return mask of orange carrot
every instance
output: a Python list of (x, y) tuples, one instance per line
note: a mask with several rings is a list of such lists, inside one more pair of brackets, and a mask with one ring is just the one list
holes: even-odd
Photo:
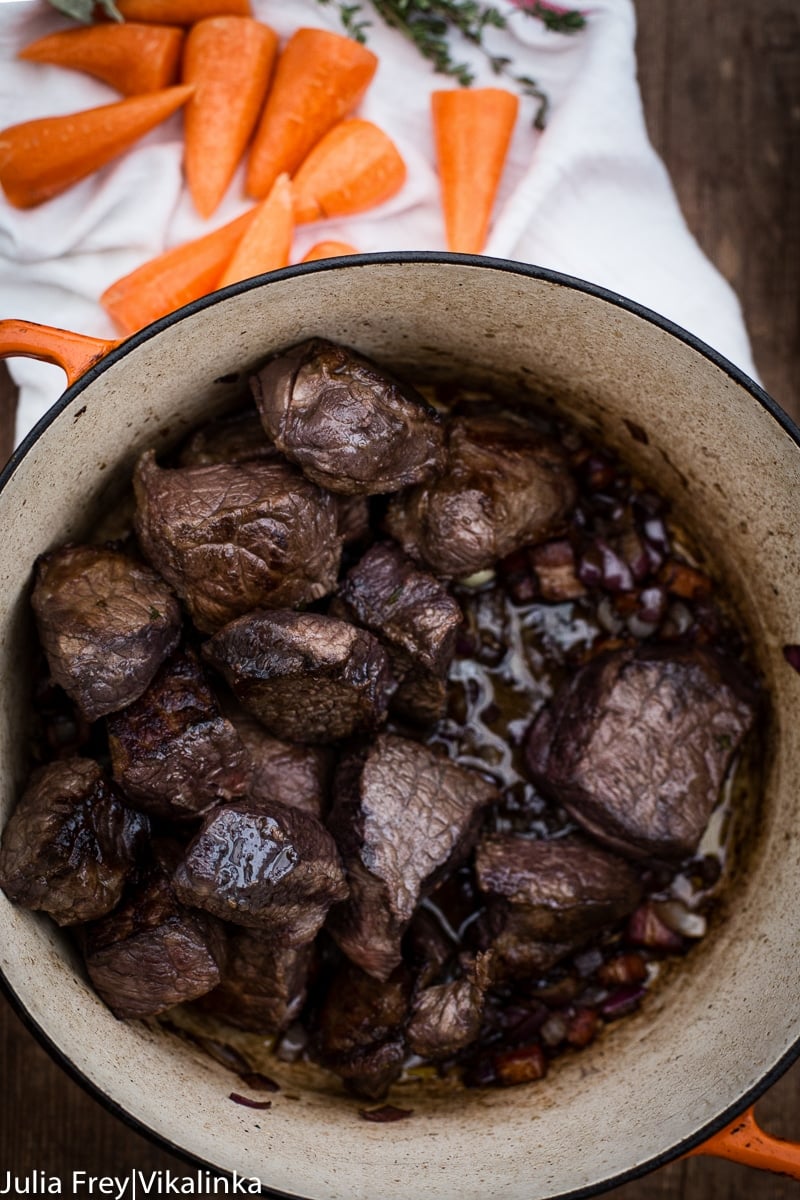
[(212, 214), (223, 197), (255, 127), (266, 95), (278, 42), (277, 36), (271, 28), (249, 17), (224, 16), (207, 19), (194, 25), (187, 38), (183, 69), (183, 81), (196, 89), (185, 110), (185, 170), (188, 187), (198, 213), (205, 219)]
[(330, 217), (351, 215), (378, 205), (396, 193), (404, 183), (406, 175), (405, 165), (395, 145), (387, 135), (371, 122), (354, 118), (342, 122), (325, 135), (308, 156), (292, 180), (295, 202), (295, 220), (300, 223)]
[(216, 286), (223, 287), (247, 278), (281, 268), (288, 264), (294, 227), (291, 186), (288, 175), (282, 173), (275, 182), (267, 198), (257, 206), (250, 224)]
[(274, 80), (252, 148), (247, 172), (246, 191), (258, 199), (266, 195), (278, 175), (283, 172), (293, 175), (315, 144), (339, 121), (358, 105), (377, 68), (377, 59), (373, 53), (350, 38), (317, 29), (301, 28), (292, 35), (279, 59)]
[(355, 247), (347, 243), (331, 240), (319, 242), (312, 246), (300, 261), (306, 263), (328, 258), (351, 255), (360, 253)]
[(225, 15), (252, 16), (249, 0), (118, 0), (117, 7), (125, 21), (135, 21), (164, 24), (190, 25), (210, 17)]
[(101, 303), (125, 333), (129, 334), (184, 305), (203, 296), (215, 288), (222, 272), (248, 228), (256, 210), (252, 209), (237, 219), (197, 239), (169, 250), (142, 265), (110, 286), (101, 297)]
[(480, 254), (485, 246), (491, 214), (519, 107), (518, 96), (499, 88), (465, 89), (432, 92), (432, 111), (447, 243), (450, 251)]
[(24, 48), (17, 56), (23, 60), (51, 64), (86, 73), (106, 83), (125, 95), (135, 95), (164, 89), (176, 82), (184, 36), (183, 30), (174, 26), (127, 23), (119, 24), (101, 24), (63, 31), (44, 37)]
[(33, 207), (51, 198), (98, 169), (126, 150), (138, 139), (168, 117), (187, 101), (193, 90), (189, 87), (174, 87), (162, 91), (126, 99), (113, 104), (64, 116), (38, 119), (22, 123), (0, 132), (0, 182), (10, 203), (19, 208)]

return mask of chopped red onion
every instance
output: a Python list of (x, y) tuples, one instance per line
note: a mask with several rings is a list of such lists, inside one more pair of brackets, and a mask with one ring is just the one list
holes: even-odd
[(677, 900), (654, 903), (654, 908), (658, 915), (665, 925), (675, 933), (694, 939), (702, 938), (707, 931), (707, 920), (702, 914), (691, 911), (684, 904)]
[(565, 1040), (567, 1032), (567, 1023), (561, 1015), (557, 1013), (552, 1013), (544, 1023), (541, 1028), (540, 1035), (545, 1045), (552, 1049), (556, 1048), (559, 1045)]
[(648, 638), (654, 634), (658, 628), (658, 622), (651, 622), (645, 621), (635, 613), (626, 622), (628, 630), (635, 638), (642, 639)]
[(611, 994), (603, 1004), (600, 1011), (603, 1017), (608, 1020), (615, 1020), (636, 1010), (640, 1005), (642, 1000), (646, 994), (646, 988), (639, 986), (630, 985), (618, 989)]
[(666, 592), (662, 587), (654, 585), (643, 589), (639, 598), (639, 607), (637, 615), (642, 622), (658, 624), (663, 617), (666, 610), (667, 602)]
[(569, 1044), (575, 1047), (580, 1048), (587, 1046), (595, 1037), (599, 1029), (600, 1021), (598, 1014), (593, 1008), (583, 1007), (577, 1009), (569, 1021), (567, 1028), (566, 1039)]
[(670, 550), (670, 543), (669, 536), (664, 521), (659, 517), (652, 516), (645, 521), (643, 526), (646, 539), (664, 554), (669, 554)]
[(547, 1072), (547, 1060), (539, 1043), (528, 1046), (501, 1052), (495, 1056), (494, 1064), (497, 1080), (502, 1086), (510, 1086), (535, 1081), (544, 1077)]
[(783, 655), (787, 663), (800, 673), (800, 645), (794, 644), (787, 644), (783, 646)]
[(651, 903), (645, 903), (635, 910), (628, 922), (628, 940), (637, 945), (669, 952), (676, 952), (683, 949), (683, 939), (663, 922)]
[(255, 1100), (234, 1092), (229, 1094), (229, 1099), (238, 1104), (247, 1107), (260, 1110), (265, 1110), (271, 1108), (273, 1102)]
[(610, 597), (604, 596), (599, 602), (597, 608), (597, 619), (602, 628), (607, 632), (613, 635), (617, 635), (624, 629), (624, 624), (617, 614)]
[(598, 972), (598, 978), (605, 984), (610, 986), (640, 984), (647, 978), (647, 968), (642, 956), (634, 952), (629, 952), (617, 955), (604, 963)]

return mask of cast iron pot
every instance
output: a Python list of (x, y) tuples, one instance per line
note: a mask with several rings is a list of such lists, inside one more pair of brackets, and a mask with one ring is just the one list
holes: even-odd
[(797, 1056), (800, 1028), (800, 677), (782, 657), (784, 644), (800, 642), (800, 434), (762, 390), (705, 346), (649, 311), (579, 281), (514, 263), (449, 255), (363, 256), (286, 270), (218, 292), (116, 345), (8, 321), (0, 327), (0, 352), (33, 354), (64, 365), (72, 385), (24, 443), (3, 474), (0, 498), (0, 674), (5, 682), (0, 720), (1, 820), (10, 812), (28, 771), (26, 744), (31, 637), (28, 596), (33, 560), (52, 546), (84, 537), (127, 487), (135, 460), (145, 447), (167, 448), (194, 425), (229, 407), (249, 371), (269, 355), (314, 334), (343, 342), (407, 375), (428, 380), (448, 378), (553, 398), (562, 412), (615, 449), (672, 501), (674, 512), (706, 548), (747, 622), (772, 701), (762, 805), (726, 910), (685, 964), (656, 989), (638, 1013), (608, 1028), (594, 1046), (561, 1062), (541, 1084), (488, 1092), (415, 1082), (399, 1085), (394, 1098), (415, 1115), (389, 1126), (366, 1123), (333, 1079), (312, 1072), (298, 1080), (285, 1065), (270, 1069), (300, 1101), (276, 1093), (268, 1113), (231, 1103), (232, 1075), (202, 1052), (152, 1023), (118, 1022), (92, 993), (71, 942), (48, 921), (0, 900), (1, 957), (8, 990), (39, 1035), (100, 1098), (170, 1147), (223, 1171), (258, 1177), (267, 1189), (294, 1196), (354, 1200), (533, 1198), (589, 1195), (700, 1147), (800, 1175), (800, 1150), (764, 1137), (743, 1110)]

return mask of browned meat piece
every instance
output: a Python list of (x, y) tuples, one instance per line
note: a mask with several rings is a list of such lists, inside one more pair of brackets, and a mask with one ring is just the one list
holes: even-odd
[(386, 520), (387, 530), (412, 557), (422, 560), (439, 576), (461, 578), (488, 568), (522, 546), (547, 539), (562, 528), (574, 504), (577, 492), (561, 448), (527, 425), (502, 417), (457, 418), (448, 425), (448, 457), (446, 471), (435, 481), (391, 500)]
[(222, 716), (198, 660), (191, 650), (176, 653), (163, 667), (145, 694), (125, 711), (108, 719), (109, 744), (114, 778), (135, 803), (155, 815), (171, 818), (198, 816), (217, 803), (246, 793), (249, 776), (249, 762), (245, 748), (232, 724)]
[(370, 510), (368, 498), (362, 495), (348, 496), (340, 494), (336, 496), (338, 515), (338, 531), (344, 545), (351, 546), (366, 543), (370, 537)]
[(327, 594), (335, 585), (341, 551), (335, 498), (306, 480), (298, 470), (283, 462), (227, 464), (162, 471), (150, 450), (140, 460), (133, 480), (138, 505), (134, 524), (143, 552), (185, 602), (198, 629), (209, 633), (245, 612), (258, 607), (278, 608), (311, 602)]
[(414, 999), (407, 1031), (407, 1041), (412, 1052), (426, 1059), (434, 1060), (447, 1058), (468, 1046), (478, 1037), (481, 1027), (485, 993), (490, 983), (489, 954), (480, 954), (467, 968), (461, 978), (446, 983), (428, 987), (419, 992)]
[(354, 1094), (373, 1100), (381, 1099), (401, 1072), (406, 1052), (404, 1029), (408, 1017), (411, 992), (411, 979), (404, 967), (397, 968), (385, 982), (379, 982), (348, 962), (339, 969), (331, 982), (320, 1012), (317, 1053), (320, 1062), (340, 1076)]
[(266, 433), (284, 454), (299, 465), (310, 480), (334, 492), (349, 494), (389, 493), (430, 478), (443, 466), (443, 433), (437, 415), (414, 389), (397, 381), (374, 364), (351, 351), (321, 339), (313, 339), (296, 346), (269, 362), (250, 382)]
[(95, 920), (115, 907), (149, 833), (147, 818), (127, 808), (115, 788), (106, 781), (100, 768), (92, 759), (72, 758), (49, 764), (33, 773), (28, 787), (5, 826), (0, 844), (0, 886), (11, 901), (50, 914), (60, 926)]
[(266, 931), (287, 946), (300, 946), (312, 940), (325, 920), (330, 905), (347, 897), (348, 890), (336, 845), (321, 823), (308, 813), (276, 803), (254, 806), (243, 801), (212, 809), (188, 849), (174, 876), (176, 893), (185, 904), (203, 908), (214, 915), (232, 923)]
[(490, 897), (492, 923), (497, 935), (493, 941), (496, 978), (522, 978), (545, 971), (565, 955), (585, 944), (600, 930), (633, 912), (641, 897), (641, 885), (632, 866), (580, 836), (568, 835), (548, 842), (509, 835), (487, 835), (480, 841), (476, 854), (476, 876), (479, 887)]
[(131, 704), (144, 692), (161, 664), (179, 642), (181, 627), (181, 609), (170, 589), (154, 571), (119, 552), (95, 546), (66, 546), (40, 558), (32, 600), (41, 640), (53, 679), (73, 700), (89, 722)]
[(275, 612), (254, 612), (227, 625), (203, 646), (204, 657), (222, 674), (242, 704), (276, 735), (289, 741), (329, 743), (359, 732), (370, 732), (384, 722), (393, 685), (387, 653), (373, 635), (341, 620), (315, 613)]
[(197, 999), (219, 985), (225, 952), (224, 934), (218, 923), (204, 913), (186, 909), (177, 900), (169, 876), (177, 851), (171, 846), (160, 844), (155, 847), (157, 857), (136, 888), (116, 911), (87, 928), (84, 939), (84, 953), (89, 976), (99, 995), (118, 1018), (140, 1018), (158, 1014), (177, 1004)]
[(732, 757), (754, 719), (755, 691), (741, 665), (709, 649), (661, 647), (614, 651), (599, 655), (574, 675), (534, 724), (527, 742), (527, 758), (532, 777), (598, 840), (628, 855), (675, 860), (691, 855), (700, 841)]
[(425, 988), (441, 977), (445, 965), (457, 955), (460, 949), (460, 944), (451, 933), (447, 932), (439, 918), (425, 905), (420, 905), (416, 910), (403, 939), (403, 958), (414, 975), (415, 983), (418, 988)]
[(282, 741), (270, 735), (258, 721), (233, 702), (227, 707), (227, 712), (248, 754), (250, 766), (247, 796), (254, 804), (273, 801), (303, 809), (320, 819), (326, 810), (333, 764), (333, 751), (324, 747), (299, 745)]
[(346, 758), (336, 775), (334, 801), (329, 823), (347, 868), (350, 884), (350, 899), (331, 913), (329, 928), (342, 950), (368, 973), (384, 981), (401, 960), (401, 940), (420, 899), (433, 888), (447, 870), (457, 865), (469, 852), (477, 834), (482, 808), (497, 798), (496, 790), (479, 776), (418, 743), (392, 735), (380, 735), (364, 753)]
[(394, 677), (401, 682), (392, 700), (392, 709), (412, 721), (433, 722), (440, 716), (446, 693), (446, 676), (454, 653), (456, 632), (463, 619), (460, 607), (437, 578), (422, 570), (393, 543), (382, 543), (372, 547), (348, 574), (335, 601), (335, 612), (352, 620), (375, 634), (387, 647)]
[(276, 446), (266, 437), (257, 412), (247, 411), (216, 419), (203, 426), (193, 434), (181, 451), (179, 461), (181, 467), (209, 466), (224, 463), (230, 464), (259, 461), (281, 460), (281, 456)]
[(288, 946), (262, 932), (241, 928), (230, 930), (227, 940), (227, 959), (220, 984), (199, 1002), (201, 1007), (241, 1029), (264, 1034), (281, 1032), (298, 1017), (305, 1000), (308, 976), (314, 949), (311, 943), (298, 947)]

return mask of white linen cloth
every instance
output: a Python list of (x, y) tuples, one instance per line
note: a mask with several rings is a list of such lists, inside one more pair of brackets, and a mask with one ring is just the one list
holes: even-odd
[[(739, 304), (733, 291), (703, 254), (685, 224), (664, 165), (648, 142), (636, 78), (635, 23), (631, 0), (589, 0), (584, 31), (570, 35), (556, 34), (509, 6), (510, 29), (486, 34), (493, 52), (511, 55), (518, 73), (533, 76), (551, 98), (550, 118), (543, 134), (532, 129), (533, 101), (524, 100), (499, 194), (486, 253), (560, 270), (612, 289), (663, 314), (705, 340), (748, 373), (755, 374)], [(155, 254), (228, 221), (251, 205), (243, 196), (241, 168), (218, 212), (206, 223), (197, 218), (181, 180), (181, 117), (178, 113), (118, 160), (39, 208), (20, 212), (0, 199), (0, 317), (23, 318), (102, 337), (118, 333), (97, 300), (107, 286)], [(455, 85), (430, 67), (398, 32), (389, 30), (365, 3), (365, 14), (372, 17), (367, 42), (379, 57), (380, 67), (359, 112), (385, 129), (396, 142), (408, 166), (407, 184), (390, 202), (362, 216), (298, 227), (292, 259), (297, 262), (317, 240), (345, 240), (364, 252), (445, 249), (430, 118), (430, 91)], [(70, 24), (42, 0), (0, 0), (0, 128), (36, 117), (63, 114), (112, 102), (120, 96), (105, 85), (73, 71), (14, 60), (17, 51), (35, 38)], [(16, 433), (22, 437), (64, 389), (63, 375), (57, 367), (16, 359), (9, 366), (21, 390)], [(297, 27), (311, 25), (341, 31), (335, 3), (322, 6), (314, 0), (252, 0), (253, 13), (285, 38)], [(474, 65), (480, 85), (514, 86), (494, 77), (477, 52), (456, 43), (453, 56)]]

